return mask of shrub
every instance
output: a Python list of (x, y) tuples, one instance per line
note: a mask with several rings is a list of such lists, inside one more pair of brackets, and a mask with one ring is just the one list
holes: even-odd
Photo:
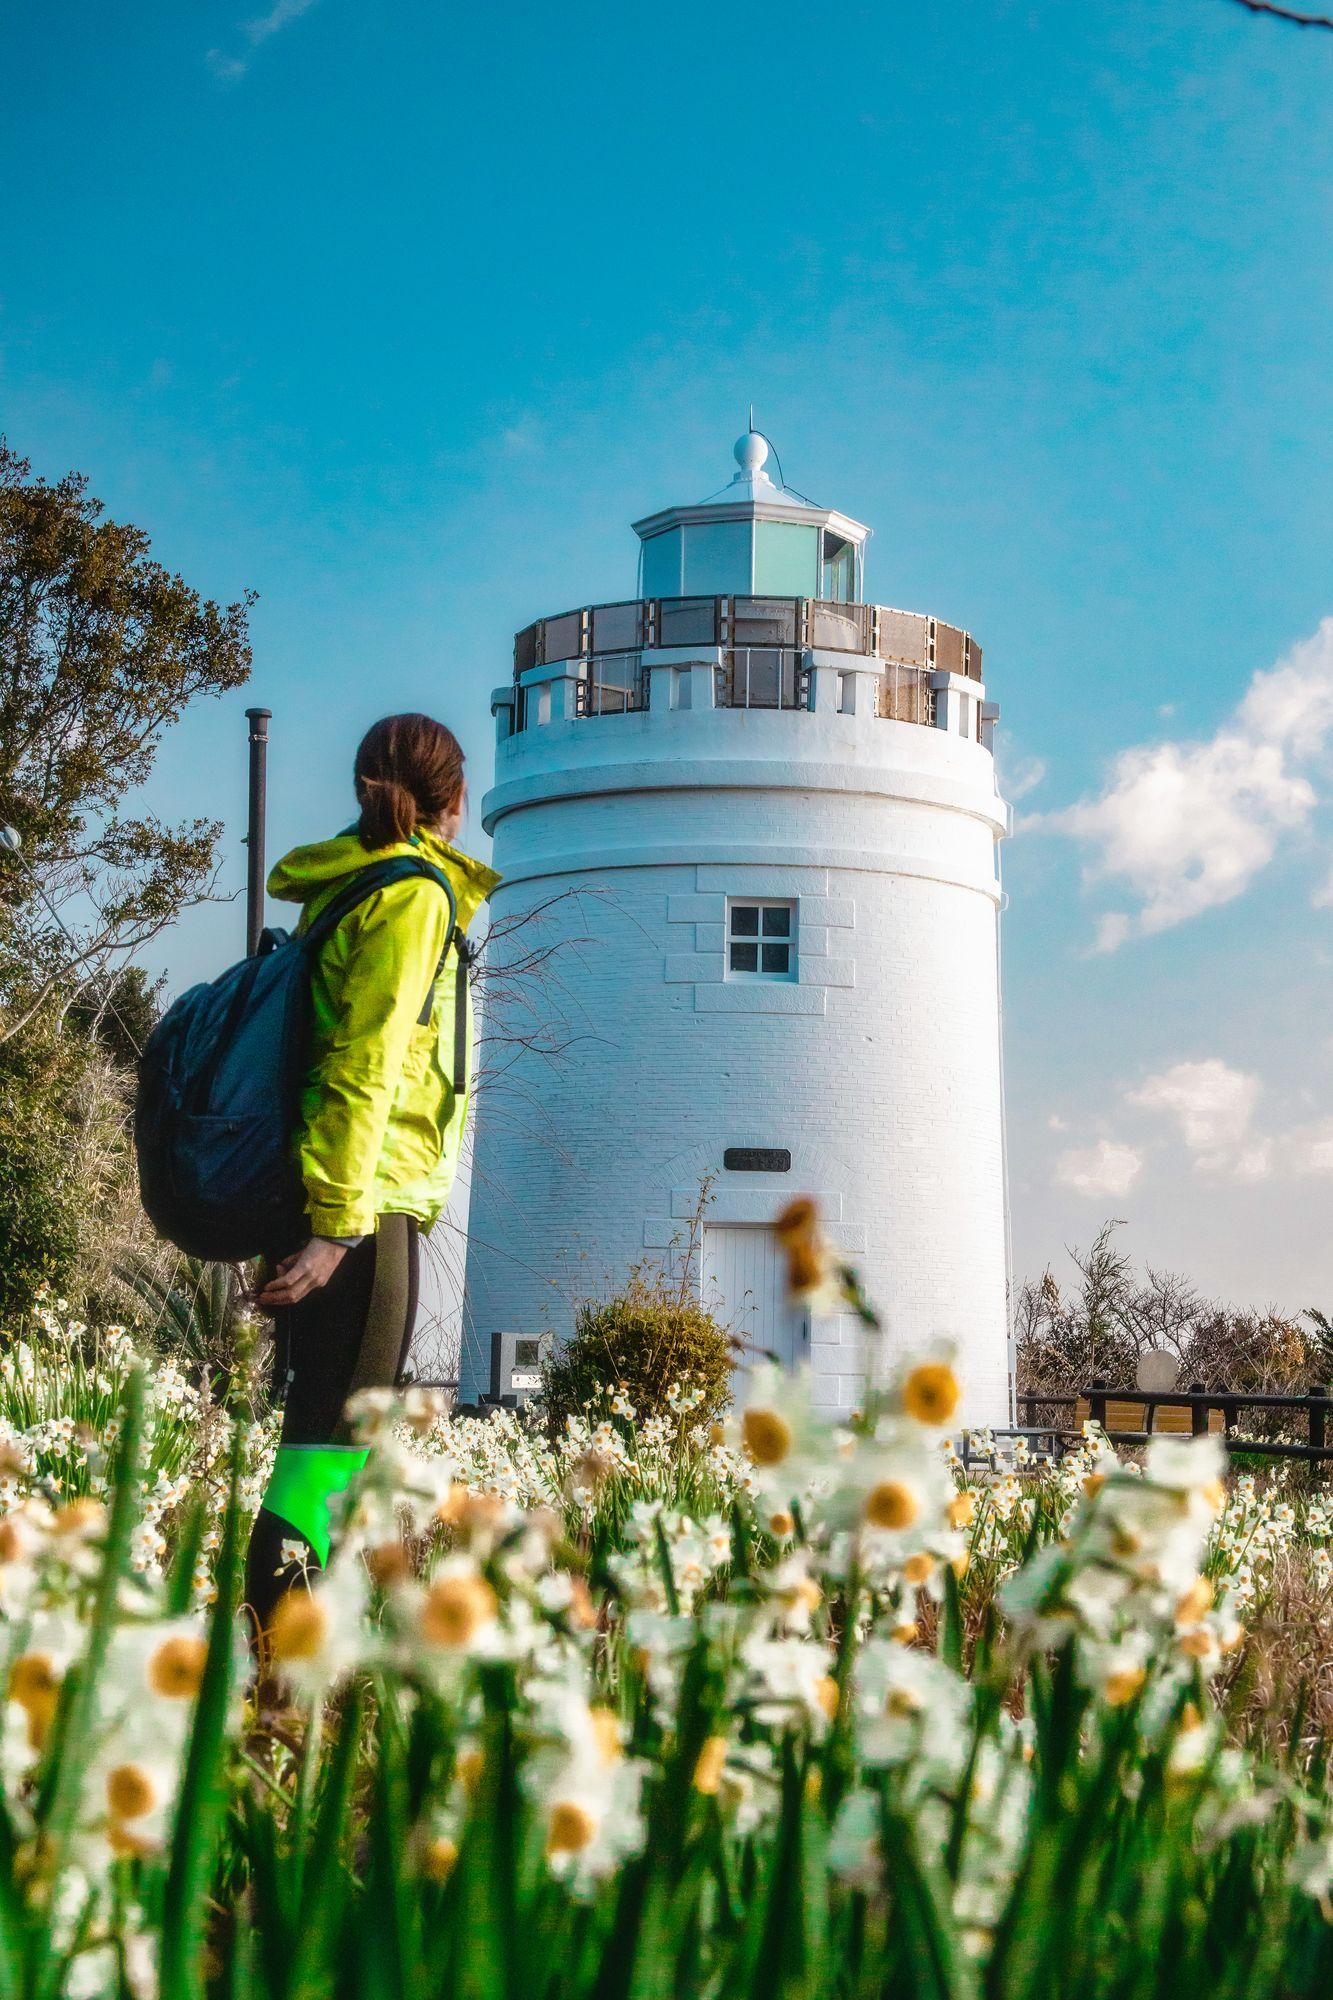
[(728, 1404), (735, 1343), (701, 1304), (663, 1276), (634, 1271), (623, 1291), (606, 1301), (584, 1301), (577, 1309), (574, 1335), (544, 1366), (542, 1405), (550, 1431), (561, 1432), (568, 1416), (604, 1402), (619, 1389), (641, 1419), (673, 1414), (667, 1398), (674, 1384), (703, 1392), (693, 1414), (695, 1421), (712, 1421)]

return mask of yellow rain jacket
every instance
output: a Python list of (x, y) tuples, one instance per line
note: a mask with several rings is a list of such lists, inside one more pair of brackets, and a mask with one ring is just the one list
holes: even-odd
[[(440, 1215), (456, 1171), (467, 1108), (467, 1090), (455, 1092), (453, 1076), (455, 981), (465, 975), (452, 948), (438, 979), (428, 1024), (418, 1023), (447, 938), (448, 902), (438, 885), (423, 877), (398, 881), (372, 893), (344, 917), (319, 951), (312, 973), (312, 1047), (301, 1107), (300, 1162), (312, 1234), (336, 1238), (369, 1236), (382, 1212), (409, 1213), (428, 1226)], [(501, 877), (423, 828), (411, 842), (367, 852), (354, 831), (293, 850), (274, 866), (267, 884), (272, 897), (302, 904), (302, 928), (356, 872), (376, 862), (416, 853), (446, 874), (456, 895), (458, 927), (463, 931)]]

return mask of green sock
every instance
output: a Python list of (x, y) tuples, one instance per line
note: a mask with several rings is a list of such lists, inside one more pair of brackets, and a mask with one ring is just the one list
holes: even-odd
[(321, 1567), (327, 1564), (331, 1538), (330, 1515), (332, 1502), (345, 1492), (368, 1459), (368, 1448), (327, 1445), (280, 1445), (262, 1505), (288, 1523), (310, 1544)]

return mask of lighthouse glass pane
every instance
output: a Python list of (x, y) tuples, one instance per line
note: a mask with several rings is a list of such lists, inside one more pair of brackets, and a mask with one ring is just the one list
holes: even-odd
[(819, 595), (819, 530), (816, 526), (760, 520), (755, 523), (754, 582), (754, 594), (811, 598)]
[(681, 566), (681, 534), (679, 528), (657, 535), (644, 542), (642, 553), (643, 572), (642, 590), (644, 598), (678, 597), (682, 589)]
[(751, 523), (746, 520), (692, 525), (684, 530), (684, 590), (693, 595), (729, 595), (748, 591), (751, 587)]
[(825, 600), (849, 602), (855, 599), (855, 547), (850, 541), (825, 530), (823, 536), (823, 574), (821, 594)]

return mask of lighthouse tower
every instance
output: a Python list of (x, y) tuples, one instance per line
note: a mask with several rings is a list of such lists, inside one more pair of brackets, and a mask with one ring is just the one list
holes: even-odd
[[(997, 846), (1009, 819), (996, 785), (980, 646), (955, 625), (864, 601), (865, 526), (804, 499), (769, 477), (769, 443), (751, 430), (734, 447), (739, 470), (714, 499), (643, 518), (637, 594), (542, 619), (517, 635), (513, 681), (495, 692), (496, 779), (481, 808), (503, 882), (494, 895), (472, 1178), (461, 1378), (462, 1399), (529, 1386), (537, 1341), (569, 1333), (579, 1298), (603, 1296), (646, 1260), (684, 1273), (720, 1318), (757, 1349), (812, 1366), (821, 1402), (843, 1411), (898, 1354), (946, 1337), (957, 1344), (969, 1422), (1004, 1422), (1008, 1406), (1007, 1275), (999, 994)], [(787, 1304), (772, 1220), (793, 1195), (810, 1194), (883, 1315), (884, 1335), (868, 1339), (850, 1315), (814, 1317)]]

